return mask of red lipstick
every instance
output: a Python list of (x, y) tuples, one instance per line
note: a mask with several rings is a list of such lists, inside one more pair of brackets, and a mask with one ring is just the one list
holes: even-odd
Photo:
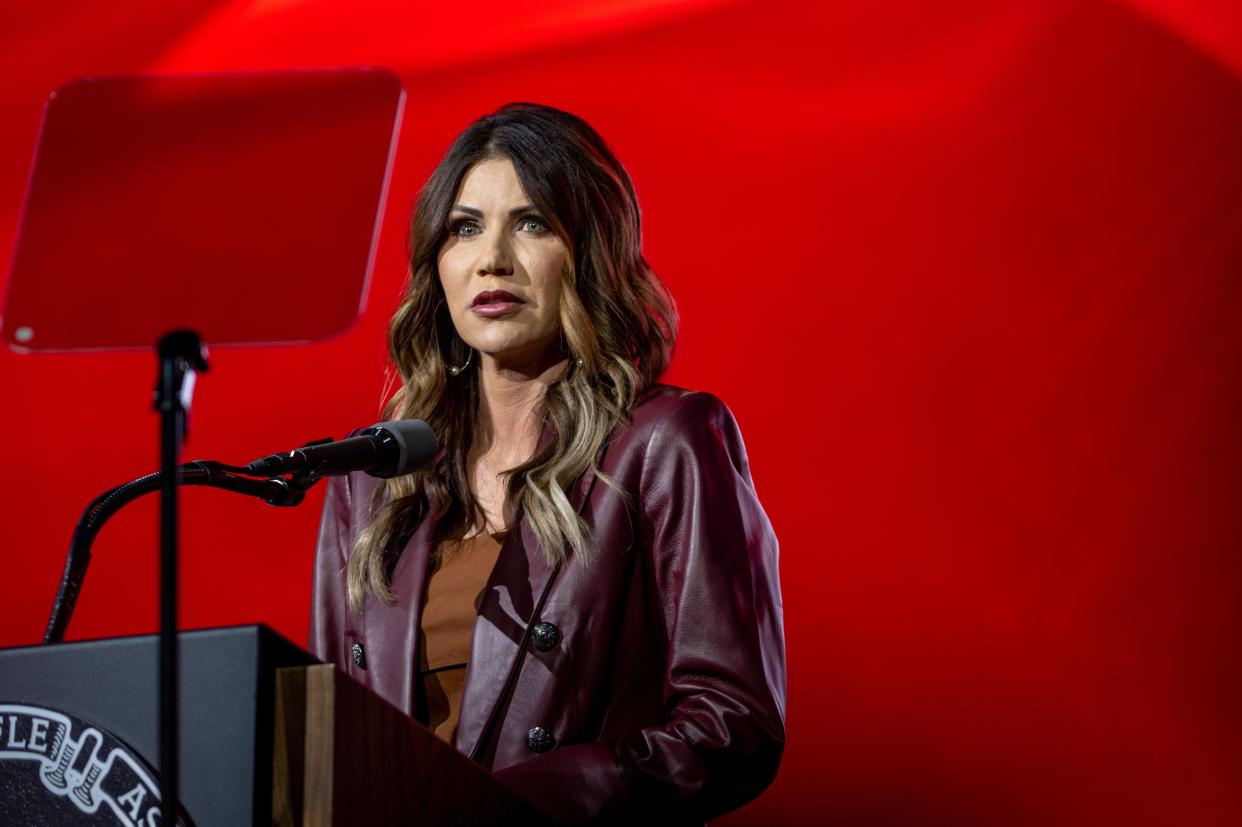
[(505, 290), (488, 290), (477, 294), (472, 303), (471, 310), (478, 315), (486, 317), (499, 317), (516, 311), (524, 303), (518, 298)]

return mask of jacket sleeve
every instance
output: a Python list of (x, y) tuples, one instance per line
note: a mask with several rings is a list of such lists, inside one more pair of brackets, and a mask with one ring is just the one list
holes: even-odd
[(345, 574), (349, 551), (353, 540), (351, 489), (349, 476), (332, 477), (328, 482), (322, 514), (313, 574), (309, 645), (310, 650), (319, 660), (346, 668), (345, 634), (348, 617)]
[(665, 722), (626, 734), (615, 744), (569, 745), (496, 774), (555, 816), (572, 822), (606, 814), (704, 820), (735, 808), (757, 796), (774, 778), (784, 746), (785, 656), (776, 539), (754, 491), (740, 434), (730, 411), (712, 395), (691, 394), (652, 427), (637, 491), (668, 648), (664, 684)]

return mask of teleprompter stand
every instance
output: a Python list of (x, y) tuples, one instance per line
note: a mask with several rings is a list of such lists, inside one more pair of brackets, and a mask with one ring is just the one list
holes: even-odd
[[(159, 789), (161, 824), (175, 824), (183, 749), (179, 742), (178, 685), (178, 466), (196, 376), (207, 369), (205, 342), (215, 346), (310, 342), (340, 333), (354, 323), (363, 308), (404, 97), (398, 77), (382, 69), (330, 69), (246, 74), (86, 78), (63, 85), (48, 97), (0, 316), (0, 333), (12, 349), (26, 353), (158, 349), (156, 396), (161, 446), (159, 700)], [(81, 580), (67, 565), (64, 620), (50, 622), (48, 640), (60, 640)], [(74, 781), (79, 764), (46, 769), (48, 779)], [(100, 791), (83, 777), (72, 787), (79, 802)]]
[(157, 345), (159, 368), (154, 405), (160, 416), (161, 497), (160, 518), (160, 587), (159, 686), (161, 824), (175, 825), (179, 789), (178, 642), (177, 638), (179, 586), (178, 565), (179, 495), (179, 471), (181, 448), (186, 432), (196, 373), (208, 370), (206, 350), (197, 334), (189, 331), (175, 331), (163, 337)]

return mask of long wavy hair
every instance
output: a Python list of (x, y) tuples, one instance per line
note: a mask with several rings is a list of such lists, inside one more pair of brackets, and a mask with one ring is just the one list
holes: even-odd
[(484, 520), (471, 486), (468, 458), (477, 423), (480, 398), (479, 359), (457, 376), (446, 368), (464, 363), (469, 353), (453, 327), (437, 270), (438, 255), (449, 233), (449, 212), (464, 177), (473, 166), (486, 159), (507, 158), (513, 163), (523, 190), (572, 253), (564, 271), (559, 316), (569, 366), (548, 388), (542, 403), (541, 426), (546, 438), (531, 460), (507, 472), (507, 501), (519, 507), (552, 563), (574, 556), (589, 563), (592, 547), (590, 529), (572, 507), (567, 491), (583, 473), (601, 474), (595, 460), (614, 428), (626, 419), (642, 393), (668, 366), (678, 329), (674, 301), (642, 255), (640, 210), (630, 176), (597, 132), (580, 117), (546, 106), (514, 102), (474, 122), (457, 138), (418, 196), (410, 233), (410, 273), (407, 291), (388, 328), (389, 352), (401, 384), (385, 407), (385, 419), (421, 418), (431, 426), (444, 449), (432, 467), (384, 482), (376, 491), (370, 524), (361, 532), (349, 558), (347, 577), (350, 607), (358, 612), (368, 590), (388, 605), (397, 599), (390, 586), (391, 569), (405, 541), (433, 507), (439, 519), (435, 543), (461, 539)]

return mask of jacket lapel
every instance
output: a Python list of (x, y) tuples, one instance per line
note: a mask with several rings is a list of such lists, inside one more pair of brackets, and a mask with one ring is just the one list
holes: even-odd
[[(504, 543), (486, 588), (473, 629), (470, 660), (467, 667), (454, 744), (459, 750), (477, 760), (489, 733), (490, 725), (520, 669), (529, 625), (543, 604), (561, 566), (551, 564), (529, 523), (522, 514)], [(580, 511), (594, 484), (595, 475), (588, 472), (576, 483), (570, 499), (576, 511)]]
[(487, 585), (473, 629), (470, 658), (462, 694), (455, 744), (463, 752), (473, 756), (495, 709), (502, 699), (512, 671), (519, 661), (529, 620), (551, 582), (554, 567), (549, 565), (537, 540), (525, 520), (520, 520), (507, 537)]

